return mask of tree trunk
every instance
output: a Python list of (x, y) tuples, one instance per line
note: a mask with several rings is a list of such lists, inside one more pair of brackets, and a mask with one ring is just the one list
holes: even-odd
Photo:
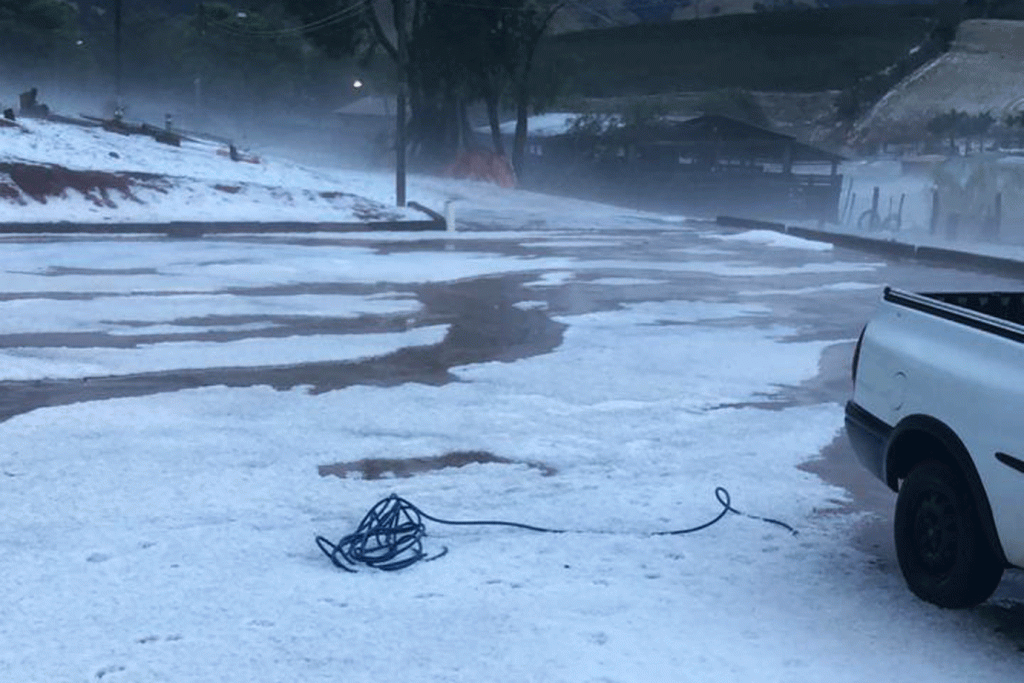
[(439, 156), (447, 161), (453, 160), (460, 148), (461, 140), (461, 127), (458, 120), (459, 116), (458, 98), (449, 85), (446, 91), (440, 117), (437, 122), (439, 130), (440, 143)]
[(475, 147), (474, 134), (469, 119), (467, 103), (465, 97), (458, 97), (458, 115), (460, 146), (459, 151), (460, 153)]
[(523, 77), (517, 85), (516, 94), (516, 107), (517, 115), (512, 156), (512, 165), (517, 177), (523, 179), (525, 153), (528, 131), (529, 97), (529, 90), (527, 78)]
[(422, 150), (425, 133), (424, 121), (429, 115), (425, 106), (421, 88), (414, 82), (410, 84), (410, 97), (409, 142), (411, 149), (411, 154), (414, 158), (422, 156)]
[(563, 5), (560, 1), (549, 9), (544, 17), (523, 39), (519, 62), (514, 70), (515, 74), (514, 83), (517, 117), (514, 141), (512, 163), (515, 174), (521, 181), (523, 177), (526, 147), (530, 93), (530, 78), (533, 62), (539, 42), (551, 20)]
[(398, 64), (398, 52), (397, 47), (390, 42), (387, 38), (373, 4), (370, 0), (364, 0), (364, 7), (365, 16), (369, 18), (369, 22), (377, 41), (385, 50), (396, 64)]
[(492, 83), (489, 82), (485, 84), (485, 98), (494, 152), (498, 155), (505, 156), (505, 152), (504, 143), (500, 128), (499, 105), (499, 98), (495, 89)]

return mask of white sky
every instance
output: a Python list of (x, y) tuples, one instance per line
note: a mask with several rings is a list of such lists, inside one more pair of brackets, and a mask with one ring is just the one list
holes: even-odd
[[(923, 603), (851, 543), (859, 517), (835, 512), (849, 494), (796, 467), (817, 455), (842, 429), (842, 407), (831, 403), (777, 409), (727, 408), (815, 377), (826, 342), (789, 342), (796, 331), (767, 304), (668, 299), (555, 318), (569, 327), (558, 349), (529, 359), (457, 366), (458, 381), (443, 385), (359, 386), (328, 392), (216, 387), (39, 409), (0, 423), (0, 569), (5, 587), (0, 609), (0, 679), (11, 681), (465, 681), (469, 682), (726, 681), (999, 681), (1019, 679), (1023, 655), (977, 612), (946, 612)], [(183, 319), (217, 315), (419, 315), (419, 305), (405, 296), (226, 294), (225, 289), (342, 282), (405, 286), (512, 273), (531, 274), (533, 291), (572, 285), (615, 269), (627, 272), (601, 286), (634, 288), (692, 271), (729, 281), (826, 272), (838, 293), (868, 287), (874, 264), (831, 262), (818, 244), (748, 233), (733, 239), (694, 236), (701, 248), (644, 262), (575, 256), (504, 256), (486, 249), (448, 250), (432, 236), (375, 236), (383, 242), (423, 242), (421, 250), (388, 254), (355, 244), (366, 235), (299, 244), (285, 240), (0, 240), (0, 292), (26, 298), (0, 302), (0, 333), (126, 331), (129, 320), (166, 331)], [(367, 357), (439, 340), (445, 326), (428, 325), (390, 334), (255, 338), (223, 343), (178, 341), (121, 349), (50, 346), (0, 350), (4, 378), (74, 378), (155, 370)], [(562, 250), (598, 239), (626, 248), (636, 228), (690, 230), (676, 219), (579, 202), (547, 200), (471, 184), (419, 179), (414, 186), (426, 196), (461, 196), (466, 221), (529, 230), (529, 241)], [(351, 531), (371, 504), (395, 491), (437, 516), (457, 519), (494, 518), (598, 532), (547, 536), (506, 529), (452, 529), (429, 524), (428, 551), (450, 548), (446, 557), (396, 573), (336, 571), (312, 542), (316, 533), (336, 538)], [(402, 479), (319, 478), (317, 465), (376, 457), (418, 457), (477, 448), (559, 469), (550, 478), (525, 465), (473, 465)], [(801, 535), (735, 515), (697, 536), (651, 537), (645, 532), (693, 525), (717, 514), (714, 486), (727, 486), (738, 509), (789, 521)], [(739, 240), (804, 256), (808, 263), (786, 269), (741, 259), (723, 261), (719, 250)], [(452, 239), (492, 241), (510, 236), (467, 229)], [(78, 303), (57, 298), (72, 291), (102, 294)], [(368, 176), (361, 187), (386, 194)]]

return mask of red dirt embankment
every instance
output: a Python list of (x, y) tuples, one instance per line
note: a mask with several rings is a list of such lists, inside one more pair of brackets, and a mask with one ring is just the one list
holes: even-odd
[(161, 175), (133, 172), (113, 172), (72, 170), (62, 166), (50, 164), (42, 165), (19, 163), (0, 163), (0, 200), (22, 205), (27, 204), (25, 196), (39, 203), (46, 203), (48, 198), (67, 197), (67, 190), (74, 190), (97, 206), (116, 208), (115, 198), (141, 203), (132, 188), (144, 187), (165, 193), (169, 182)]

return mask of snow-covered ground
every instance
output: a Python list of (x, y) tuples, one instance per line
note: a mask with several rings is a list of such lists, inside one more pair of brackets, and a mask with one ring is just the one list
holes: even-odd
[[(33, 119), (19, 119), (16, 126), (0, 126), (0, 223), (164, 223), (172, 221), (362, 223), (426, 219), (426, 214), (414, 208), (395, 208), (395, 183), (393, 173), (307, 166), (278, 157), (267, 157), (256, 150), (243, 156), (258, 163), (230, 160), (225, 144), (187, 139), (178, 147), (164, 145), (145, 135), (124, 136), (107, 131)], [(1019, 225), (1006, 217), (1001, 244), (949, 239), (930, 231), (933, 180), (923, 174), (903, 174), (897, 161), (854, 162), (844, 164), (842, 171), (846, 177), (840, 204), (840, 225), (807, 223), (807, 227), (929, 246), (938, 246), (1024, 261)], [(501, 218), (508, 204), (515, 204), (528, 224), (539, 227), (560, 216), (577, 225), (588, 225), (597, 214), (592, 204), (564, 198), (556, 199), (437, 177), (409, 176), (407, 197), (443, 214), (451, 204), (457, 226), (466, 210), (478, 224)], [(858, 226), (858, 217), (870, 207), (873, 187), (879, 187), (881, 218), (897, 213), (903, 201), (900, 229), (869, 232)], [(61, 167), (49, 192), (33, 196), (18, 184), (39, 185), (38, 177), (12, 177), (13, 165), (50, 169), (56, 163)], [(107, 174), (106, 179), (89, 176), (77, 181), (86, 192), (59, 185), (71, 181), (63, 170)], [(569, 114), (552, 114), (534, 118), (537, 126), (555, 129), (566, 124)], [(623, 210), (621, 216), (651, 215)]]
[[(542, 312), (566, 326), (560, 346), (539, 356), (455, 365), (448, 383), (356, 384), (331, 391), (215, 386), (35, 409), (0, 423), (0, 565), (5, 591), (0, 607), (0, 679), (8, 681), (266, 681), (595, 681), (981, 681), (1016, 680), (1023, 656), (974, 612), (949, 613), (920, 602), (850, 541), (858, 516), (839, 512), (849, 495), (799, 468), (841, 433), (842, 409), (836, 402), (765, 409), (748, 404), (815, 377), (826, 341), (798, 341), (801, 330), (772, 307), (773, 297), (794, 301), (813, 292), (855, 292), (878, 286), (873, 262), (832, 259), (826, 246), (772, 233), (704, 234), (676, 218), (424, 177), (413, 179), (411, 196), (437, 201), (460, 198), (460, 232), (444, 236), (364, 234), (189, 240), (109, 238), (44, 240), (10, 237), (0, 239), (0, 338), (27, 340), (0, 350), (3, 387), (59, 386), (48, 379), (89, 381), (132, 373), (246, 366), (264, 368), (382, 356), (397, 348), (430, 346), (451, 328), (426, 318), (415, 289), (517, 276), (536, 297), (515, 309)], [(507, 529), (428, 527), (427, 552), (448, 555), (395, 573), (341, 573), (317, 550), (313, 536), (348, 534), (371, 505), (394, 491), (441, 518), (502, 519), (578, 531), (557, 536)], [(522, 464), (476, 464), (381, 480), (318, 476), (318, 466), (365, 459), (428, 457), (459, 450), (487, 451)], [(670, 284), (685, 276), (715, 282), (741, 302), (673, 294), (603, 307), (588, 303), (587, 285), (623, 289)], [(405, 330), (368, 334), (265, 335), (267, 327), (368, 316), (403, 319)], [(735, 514), (697, 535), (652, 537), (649, 532), (687, 527), (717, 515), (714, 487), (727, 487), (738, 510), (785, 520), (797, 534)], [(72, 345), (68, 339), (149, 334), (161, 341)], [(387, 179), (363, 175), (358, 195), (386, 200)], [(664, 232), (672, 247), (635, 258), (634, 248)], [(309, 177), (282, 170), (281, 182), (302, 185)], [(190, 339), (205, 332), (234, 334), (217, 342)], [(219, 183), (213, 168), (195, 174)], [(530, 462), (558, 470), (549, 477)]]

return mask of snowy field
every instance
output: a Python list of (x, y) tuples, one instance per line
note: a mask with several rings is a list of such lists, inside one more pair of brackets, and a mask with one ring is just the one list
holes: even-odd
[[(413, 177), (409, 196), (431, 204), (457, 199), (460, 231), (453, 234), (361, 234), (190, 240), (84, 238), (0, 239), (0, 387), (9, 419), (0, 423), (0, 566), (6, 594), (0, 608), (0, 680), (21, 682), (296, 681), (636, 682), (641, 681), (1003, 681), (1019, 679), (1024, 657), (1012, 639), (996, 633), (986, 611), (947, 612), (915, 600), (896, 574), (854, 544), (858, 521), (848, 494), (800, 468), (842, 433), (841, 404), (772, 400), (817, 376), (823, 351), (839, 341), (808, 334), (798, 316), (814, 297), (872, 297), (880, 286), (877, 262), (836, 258), (827, 246), (767, 232), (717, 234), (682, 219), (449, 181)], [(446, 556), (396, 572), (342, 573), (317, 549), (313, 537), (347, 535), (376, 501), (397, 492), (437, 517), (500, 519), (574, 530), (557, 536), (511, 529), (428, 526), (427, 551)], [(431, 458), (455, 451), (484, 451), (507, 461), (425, 471), (408, 478), (320, 477), (320, 466), (380, 459)], [(444, 360), (445, 366), (422, 381), (355, 381), (329, 386), (334, 366), (388, 365), (402, 349)], [(507, 334), (535, 351), (511, 354), (501, 345), (474, 361), (438, 351), (465, 342), (460, 316), (480, 323), (479, 345)], [(739, 511), (785, 520), (800, 534), (736, 514), (695, 535), (651, 536), (705, 522), (719, 512), (714, 487), (726, 487)], [(387, 202), (390, 178), (365, 174), (352, 182), (361, 197)], [(119, 398), (103, 398), (104, 386), (153, 386)], [(161, 389), (161, 380), (188, 376), (197, 388)], [(229, 371), (252, 382), (201, 381)], [(40, 407), (14, 405), (14, 397), (42, 396)], [(285, 174), (278, 181), (303, 186), (311, 176)], [(304, 368), (301, 382), (271, 381)]]

